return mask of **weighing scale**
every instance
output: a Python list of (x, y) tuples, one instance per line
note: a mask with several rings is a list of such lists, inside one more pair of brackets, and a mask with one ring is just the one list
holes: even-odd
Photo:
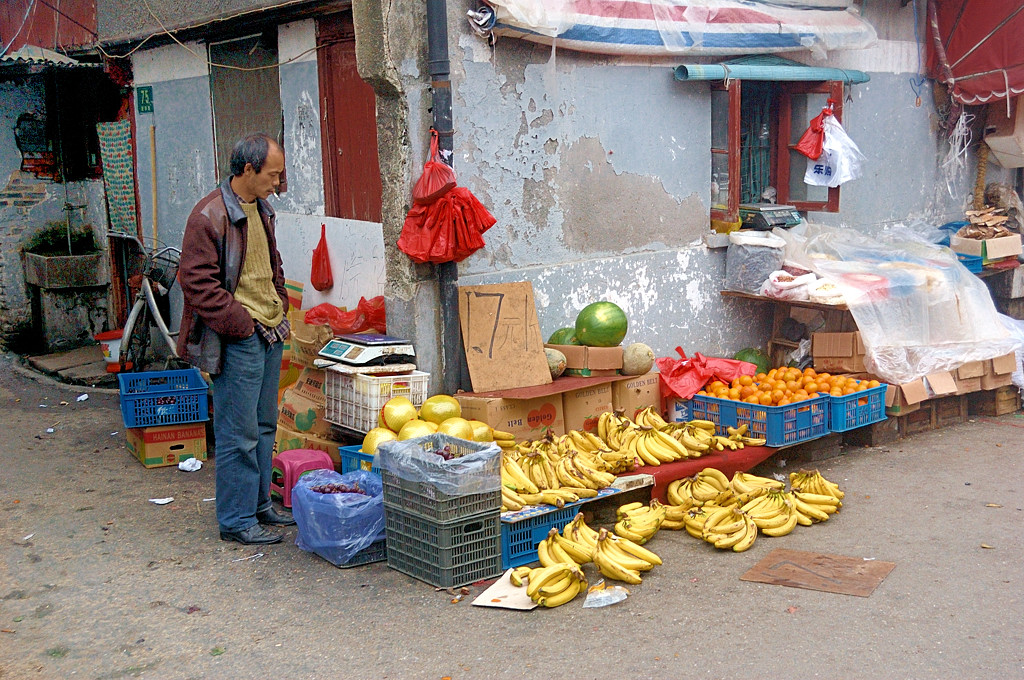
[(406, 340), (390, 336), (377, 334), (351, 334), (332, 339), (320, 350), (319, 355), (327, 359), (352, 366), (376, 366), (400, 363), (411, 363), (415, 357), (414, 346)]
[(787, 228), (800, 224), (804, 220), (794, 206), (765, 203), (741, 204), (739, 208), (740, 219), (742, 223), (742, 228), (765, 231), (771, 230), (776, 227)]

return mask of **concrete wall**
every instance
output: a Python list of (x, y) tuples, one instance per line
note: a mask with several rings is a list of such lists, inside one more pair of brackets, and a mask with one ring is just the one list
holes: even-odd
[[(324, 190), (320, 135), (320, 110), (314, 21), (309, 19), (278, 26), (279, 69), (288, 191), (269, 200), (278, 214), (278, 239), (286, 277), (305, 284), (304, 308), (324, 301), (353, 308), (361, 296), (374, 297), (384, 290), (383, 246), (380, 224), (324, 218)], [(152, 233), (152, 187), (150, 125), (155, 127), (158, 238), (173, 245), (180, 245), (187, 219), (195, 203), (216, 186), (213, 119), (206, 43), (192, 42), (186, 48), (176, 45), (140, 50), (133, 55), (135, 86), (153, 86), (154, 114), (138, 114), (138, 174), (143, 233)], [(325, 223), (336, 283), (335, 287), (322, 293), (312, 290), (309, 277), (312, 251), (320, 238), (320, 226)], [(175, 304), (171, 315), (176, 319), (179, 305)]]
[[(720, 300), (726, 251), (706, 249), (700, 238), (708, 226), (710, 183), (710, 96), (708, 83), (676, 83), (671, 70), (681, 59), (623, 59), (558, 50), (502, 37), (492, 48), (466, 28), (463, 7), (449, 6), (449, 36), (454, 106), (455, 164), (460, 183), (471, 188), (498, 219), (486, 236), (487, 247), (459, 265), (460, 285), (526, 280), (533, 283), (543, 333), (571, 324), (579, 308), (596, 299), (610, 299), (623, 306), (632, 324), (625, 342), (646, 341), (659, 356), (672, 355), (675, 346), (723, 355), (768, 339), (766, 307)], [(879, 29), (879, 45), (861, 52), (831, 54), (824, 64), (803, 53), (785, 55), (811, 64), (863, 69), (872, 75), (871, 83), (854, 87), (845, 110), (846, 128), (868, 158), (864, 177), (843, 187), (839, 214), (811, 213), (810, 219), (870, 232), (918, 218), (937, 225), (959, 216), (974, 176), (973, 162), (951, 182), (951, 193), (939, 165), (948, 148), (938, 134), (938, 116), (928, 85), (923, 86), (920, 103), (908, 83), (919, 68), (913, 9), (871, 5), (868, 17)], [(390, 117), (407, 123), (407, 149), (381, 142), (386, 198), (390, 184), (406, 201), (385, 203), (384, 231), (388, 252), (389, 309), (401, 309), (391, 328), (416, 340), (420, 363), (430, 370), (440, 367), (437, 339), (436, 285), (432, 268), (409, 266), (393, 245), (427, 151), (430, 101), (422, 9), (417, 3), (398, 2), (387, 13), (355, 7), (361, 73), (377, 88), (379, 101), (398, 102)], [(383, 48), (372, 46), (383, 35)]]
[[(72, 226), (93, 225), (97, 244), (105, 249), (106, 214), (102, 182), (95, 180), (59, 184), (20, 170), (22, 158), (15, 141), (14, 130), (18, 117), (25, 112), (45, 113), (45, 90), (41, 76), (0, 82), (0, 344), (5, 345), (15, 340), (19, 333), (26, 333), (31, 323), (30, 298), (22, 267), (21, 250), (27, 239), (52, 222), (64, 222), (69, 215)], [(99, 332), (106, 321), (106, 307), (104, 303), (102, 313), (92, 315), (94, 331)], [(84, 207), (64, 213), (65, 203)], [(31, 346), (18, 348), (32, 352)], [(41, 344), (37, 351), (45, 351)]]

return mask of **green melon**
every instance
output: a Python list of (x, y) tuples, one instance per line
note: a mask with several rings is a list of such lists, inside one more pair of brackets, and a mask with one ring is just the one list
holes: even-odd
[(549, 369), (552, 379), (560, 377), (566, 368), (566, 357), (562, 352), (549, 348), (545, 348), (545, 353)]
[(623, 364), (621, 374), (631, 376), (644, 375), (651, 371), (655, 360), (655, 355), (650, 347), (642, 343), (633, 343), (623, 349)]
[(575, 331), (576, 337), (583, 345), (599, 347), (614, 347), (619, 345), (625, 336), (628, 328), (628, 322), (624, 312), (618, 305), (607, 301), (599, 301), (586, 306), (578, 315), (575, 324)]
[(580, 344), (575, 335), (575, 328), (571, 327), (564, 327), (555, 331), (548, 339), (547, 344), (562, 345), (580, 345)]
[(746, 348), (736, 353), (734, 357), (735, 359), (755, 364), (758, 373), (767, 373), (771, 366), (771, 360), (763, 351), (757, 348)]

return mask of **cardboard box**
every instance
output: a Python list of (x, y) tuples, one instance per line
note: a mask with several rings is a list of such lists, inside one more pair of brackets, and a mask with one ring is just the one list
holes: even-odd
[(959, 395), (982, 391), (982, 379), (981, 375), (976, 377), (964, 378), (957, 377), (955, 380), (957, 388), (954, 394)]
[(847, 332), (843, 333), (812, 333), (812, 354), (815, 370), (819, 372), (839, 373), (860, 372), (865, 371), (864, 358), (866, 350), (859, 332)]
[(1008, 257), (1013, 257), (1022, 254), (1022, 242), (1020, 234), (1012, 234), (1007, 236), (991, 239), (975, 239), (963, 238), (953, 234), (950, 238), (950, 248), (955, 252), (982, 257), (985, 264)]
[(290, 339), (291, 359), (292, 364), (301, 367), (313, 367), (313, 361), (319, 357), (318, 353), (333, 337), (333, 332), (328, 325), (316, 325), (306, 324), (304, 320), (305, 311), (300, 310), (292, 310), (288, 315), (292, 334)]
[(549, 348), (562, 352), (566, 357), (566, 368), (565, 375), (585, 377), (604, 377), (617, 375), (623, 364), (623, 350), (622, 346), (610, 347), (594, 347), (571, 345), (561, 345), (545, 344), (545, 348)]
[(660, 414), (660, 374), (656, 372), (651, 372), (644, 375), (631, 377), (612, 383), (612, 410), (621, 411), (632, 420), (637, 412), (649, 406), (655, 406)]
[(972, 361), (964, 364), (956, 369), (956, 377), (958, 380), (974, 378), (979, 378), (985, 374), (986, 370), (986, 366), (984, 361)]
[(1012, 374), (1016, 369), (1016, 354), (1012, 352), (1005, 355), (991, 359), (983, 361), (985, 372), (981, 379), (981, 388), (985, 390), (991, 390), (1012, 384)]
[(669, 422), (687, 422), (692, 420), (691, 400), (674, 397), (666, 400), (666, 415), (665, 419)]
[(981, 385), (981, 389), (986, 390), (991, 390), (1010, 385), (1012, 384), (1012, 374), (1008, 373), (1004, 374), (987, 374), (980, 378)]
[(994, 158), (1003, 168), (1015, 168), (1024, 167), (1024, 94), (1010, 100), (1009, 115), (1005, 106), (990, 106), (987, 115), (984, 139)]
[(566, 433), (562, 394), (556, 393), (551, 395), (527, 399), (508, 399), (497, 397), (483, 397), (460, 395), (454, 395), (461, 405), (463, 418), (483, 421), (495, 429), (511, 432), (519, 439), (540, 439), (548, 432), (556, 436)]
[(273, 451), (274, 456), (283, 451), (303, 448), (303, 435), (287, 428), (283, 426), (279, 423), (277, 429)]
[(325, 404), (323, 400), (318, 402), (310, 399), (298, 392), (296, 388), (290, 388), (285, 391), (279, 407), (279, 424), (293, 431), (298, 432), (304, 435), (327, 436), (331, 435), (331, 427), (325, 418)]
[(921, 406), (921, 402), (936, 397), (956, 394), (958, 388), (956, 380), (952, 372), (946, 371), (940, 371), (928, 375), (922, 378), (901, 384), (888, 384), (886, 396), (886, 413), (890, 415), (903, 415), (918, 410)]
[(127, 447), (146, 468), (177, 465), (179, 461), (194, 458), (203, 461), (207, 460), (206, 427), (204, 423), (191, 423), (178, 425), (158, 426), (142, 428), (129, 428), (126, 433)]
[(307, 367), (302, 369), (294, 385), (294, 389), (301, 395), (312, 401), (322, 404), (326, 402), (325, 387), (326, 378), (324, 369), (319, 369)]
[(562, 393), (564, 419), (566, 430), (574, 429), (584, 431), (595, 432), (599, 416), (604, 412), (612, 410), (612, 388), (610, 383), (606, 383)]

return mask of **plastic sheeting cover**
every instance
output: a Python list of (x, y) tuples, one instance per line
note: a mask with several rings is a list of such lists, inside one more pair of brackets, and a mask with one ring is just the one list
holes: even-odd
[(994, 358), (1019, 349), (1022, 343), (1004, 324), (984, 283), (965, 268), (948, 248), (917, 241), (881, 242), (861, 234), (808, 224), (805, 233), (775, 231), (787, 241), (786, 260), (799, 263), (835, 283), (843, 293), (867, 348), (865, 364), (869, 371), (891, 383), (904, 383), (937, 371), (950, 370), (970, 361)]
[[(494, 33), (585, 52), (628, 55), (727, 55), (809, 50), (819, 55), (829, 50), (861, 49), (875, 43), (875, 30), (853, 11), (836, 8), (837, 0), (807, 0), (801, 8), (732, 0), (487, 0), (497, 13)], [(806, 9), (823, 6), (831, 9)]]
[[(382, 442), (378, 449), (377, 460), (380, 470), (386, 470), (404, 480), (429, 484), (448, 496), (457, 497), (496, 491), (500, 489), (500, 472), (501, 450), (496, 444), (470, 442), (440, 433), (410, 440)], [(451, 446), (453, 451), (460, 452), (466, 448), (471, 448), (472, 452), (447, 460), (432, 451), (447, 445)]]

